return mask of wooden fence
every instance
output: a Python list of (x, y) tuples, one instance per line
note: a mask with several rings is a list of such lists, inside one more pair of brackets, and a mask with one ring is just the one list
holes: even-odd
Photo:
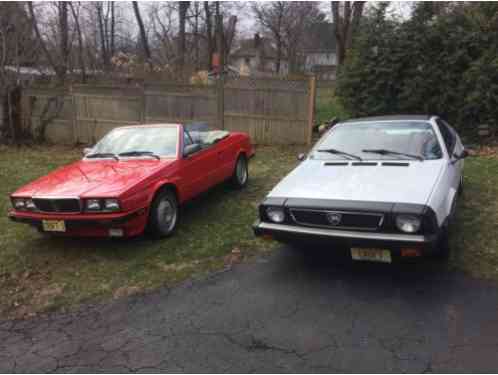
[(24, 126), (36, 135), (44, 125), (46, 140), (56, 143), (93, 143), (114, 127), (136, 124), (155, 123), (170, 123), (207, 122), (211, 128), (247, 132), (255, 144), (309, 144), (311, 140), (316, 87), (314, 78), (295, 80), (238, 78), (226, 81), (220, 80), (211, 85), (195, 85), (172, 83), (148, 83), (132, 86), (73, 85), (66, 90), (37, 87), (29, 88), (23, 92), (23, 110)]

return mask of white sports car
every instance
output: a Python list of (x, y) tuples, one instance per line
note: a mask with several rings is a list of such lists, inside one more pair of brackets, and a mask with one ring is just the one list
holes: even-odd
[(274, 187), (259, 207), (259, 218), (253, 226), (256, 235), (267, 236), (283, 241), (311, 243), (317, 241), (333, 244), (341, 244), (350, 247), (352, 259), (391, 262), (394, 256), (411, 257), (429, 254), (445, 256), (449, 253), (448, 228), (454, 215), (457, 198), (463, 187), (462, 171), (465, 158), (468, 154), (454, 129), (438, 116), (405, 115), (353, 119), (339, 123), (325, 133), (307, 156), (301, 155), (302, 162)]

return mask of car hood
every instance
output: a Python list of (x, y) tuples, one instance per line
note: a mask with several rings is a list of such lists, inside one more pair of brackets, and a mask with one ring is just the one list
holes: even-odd
[(118, 196), (142, 181), (152, 177), (172, 162), (172, 160), (128, 160), (119, 161), (109, 160), (82, 160), (58, 169), (28, 184), (16, 191), (13, 195), (28, 196), (87, 197), (103, 197)]
[(409, 161), (403, 162), (406, 166), (400, 166), (401, 162), (391, 162), (397, 166), (387, 166), (378, 161), (376, 165), (355, 165), (349, 161), (346, 165), (333, 165), (336, 161), (328, 163), (320, 160), (308, 159), (302, 163), (289, 174), (270, 192), (269, 197), (290, 198), (328, 199), (345, 200), (426, 204), (428, 199), (444, 165), (444, 160)]

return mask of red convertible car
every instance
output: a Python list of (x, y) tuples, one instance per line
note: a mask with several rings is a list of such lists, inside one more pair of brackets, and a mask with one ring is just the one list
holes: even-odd
[(8, 216), (14, 221), (29, 224), (44, 232), (73, 236), (129, 237), (141, 234), (146, 228), (157, 237), (165, 237), (171, 235), (177, 226), (179, 205), (217, 184), (229, 179), (236, 188), (243, 188), (248, 182), (248, 161), (254, 154), (249, 137), (243, 133), (220, 131), (209, 131), (204, 124), (181, 125), (177, 124), (161, 124), (157, 125), (141, 125), (116, 128), (110, 132), (91, 149), (85, 149), (85, 155), (82, 160), (60, 168), (20, 188), (11, 195), (12, 208)]

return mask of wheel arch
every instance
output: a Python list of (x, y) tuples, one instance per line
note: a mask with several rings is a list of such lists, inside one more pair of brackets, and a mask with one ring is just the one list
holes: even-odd
[(162, 181), (158, 183), (157, 183), (152, 190), (150, 195), (149, 198), (148, 206), (150, 207), (151, 204), (155, 197), (162, 191), (166, 190), (170, 190), (174, 193), (176, 197), (178, 202), (180, 202), (180, 196), (178, 188), (173, 182), (169, 181)]

